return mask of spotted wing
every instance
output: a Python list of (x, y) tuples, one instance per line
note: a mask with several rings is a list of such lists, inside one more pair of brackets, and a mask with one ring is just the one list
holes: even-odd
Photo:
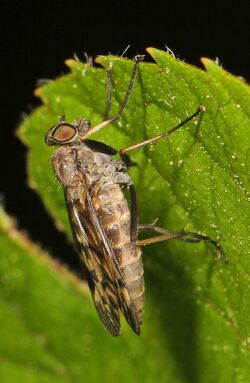
[(112, 247), (102, 226), (94, 209), (90, 195), (87, 192), (87, 199), (88, 213), (91, 220), (94, 224), (96, 231), (99, 237), (99, 241), (95, 244), (100, 247), (105, 259), (110, 273), (113, 277), (113, 282), (116, 286), (116, 294), (118, 298), (119, 304), (120, 309), (126, 319), (128, 323), (137, 335), (141, 334), (140, 333), (140, 327), (137, 315), (129, 293), (127, 285), (125, 281), (117, 260), (114, 254)]
[(87, 194), (85, 203), (80, 202), (80, 200), (72, 202), (67, 199), (67, 192), (66, 194), (67, 206), (74, 238), (79, 251), (80, 258), (85, 267), (89, 286), (100, 318), (110, 333), (114, 336), (119, 335), (120, 329), (119, 310), (121, 310), (129, 324), (138, 335), (141, 332), (136, 314), (122, 274), (107, 237), (100, 223), (96, 214), (90, 197), (88, 193)]
[[(86, 214), (86, 209), (78, 202), (69, 202), (67, 204), (71, 227), (74, 239), (79, 252), (80, 259), (84, 266), (89, 287), (98, 313), (101, 320), (109, 332), (114, 336), (118, 336), (120, 331), (119, 305), (116, 292), (116, 287), (109, 272), (108, 266), (105, 261), (103, 255), (100, 251), (94, 244), (93, 238), (96, 234), (91, 224), (89, 218)], [(88, 226), (88, 234), (86, 232), (82, 224), (83, 219), (85, 223), (85, 227)], [(91, 238), (89, 235), (91, 231)]]

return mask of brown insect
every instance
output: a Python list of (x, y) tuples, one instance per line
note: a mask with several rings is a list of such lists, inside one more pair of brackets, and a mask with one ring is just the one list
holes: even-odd
[[(143, 56), (135, 56), (135, 63), (130, 83), (118, 114), (111, 119), (107, 118), (111, 103), (111, 75), (108, 71), (108, 88), (107, 103), (104, 121), (91, 129), (89, 121), (83, 118), (73, 123), (66, 122), (65, 118), (61, 117), (56, 125), (49, 130), (45, 140), (48, 145), (59, 145), (60, 147), (53, 156), (52, 163), (56, 177), (63, 186), (69, 218), (75, 243), (78, 249), (81, 261), (85, 269), (89, 286), (100, 318), (109, 332), (114, 336), (120, 335), (120, 313), (122, 313), (135, 333), (139, 336), (144, 310), (144, 289), (143, 268), (140, 246), (174, 238), (190, 242), (208, 241), (215, 246), (219, 255), (224, 258), (223, 251), (217, 242), (204, 235), (186, 231), (172, 232), (154, 225), (138, 225), (136, 195), (133, 183), (126, 171), (132, 164), (128, 156), (127, 152), (154, 142), (169, 135), (206, 110), (202, 106), (192, 115), (167, 132), (131, 146), (117, 150), (103, 143), (88, 139), (89, 136), (120, 118), (132, 92), (138, 70), (139, 63), (143, 60)], [(161, 235), (138, 241), (138, 231), (153, 230)], [(129, 188), (130, 194), (130, 207), (122, 191), (124, 186)], [(122, 162), (112, 158), (116, 153), (120, 155)]]

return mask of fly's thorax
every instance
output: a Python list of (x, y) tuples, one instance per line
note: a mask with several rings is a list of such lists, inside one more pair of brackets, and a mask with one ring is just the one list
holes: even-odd
[(124, 166), (123, 162), (114, 159), (111, 155), (95, 151), (83, 143), (79, 145), (64, 145), (57, 150), (53, 156), (52, 162), (55, 174), (59, 181), (66, 187), (75, 187), (82, 181), (82, 177), (84, 177), (88, 187), (92, 188), (95, 183), (110, 184), (116, 183), (117, 184), (129, 184), (131, 181), (129, 175), (122, 170), (124, 170)]
[(78, 153), (78, 161), (81, 167), (82, 172), (85, 174), (88, 186), (92, 187), (96, 183), (127, 183), (130, 177), (125, 173), (121, 171), (124, 170), (124, 164), (120, 161), (115, 160), (111, 155), (95, 151), (91, 149), (84, 145)]

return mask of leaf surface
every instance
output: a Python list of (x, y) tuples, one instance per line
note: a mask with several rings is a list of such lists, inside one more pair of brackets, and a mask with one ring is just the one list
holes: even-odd
[[(176, 241), (154, 245), (144, 249), (144, 260), (146, 276), (146, 315), (141, 337), (137, 337), (124, 327), (124, 334), (117, 340), (110, 339), (100, 325), (89, 298), (83, 307), (80, 301), (65, 318), (64, 324), (75, 345), (81, 336), (80, 348), (94, 359), (83, 361), (78, 346), (72, 361), (80, 376), (86, 375), (92, 381), (103, 374), (102, 381), (107, 381), (111, 376), (117, 380), (155, 382), (157, 378), (162, 382), (246, 382), (249, 375), (249, 243), (250, 239), (249, 230), (250, 217), (249, 200), (250, 95), (249, 88), (243, 81), (231, 75), (209, 59), (202, 59), (206, 72), (175, 59), (165, 52), (150, 48), (149, 52), (157, 64), (141, 63), (137, 82), (123, 116), (117, 123), (99, 132), (93, 137), (117, 148), (130, 145), (168, 130), (193, 113), (201, 104), (207, 108), (202, 117), (191, 121), (168, 138), (130, 154), (139, 165), (130, 171), (136, 184), (141, 223), (151, 223), (158, 217), (158, 225), (174, 230), (185, 228), (189, 230), (204, 233), (221, 243), (229, 263), (224, 264), (216, 258), (214, 248), (207, 244), (193, 244)], [(73, 60), (67, 60), (72, 72), (40, 88), (38, 92), (44, 104), (26, 119), (19, 130), (19, 136), (29, 149), (28, 160), (29, 183), (39, 194), (58, 227), (70, 234), (62, 193), (50, 169), (50, 157), (54, 150), (44, 145), (44, 136), (49, 127), (55, 124), (59, 114), (65, 113), (69, 122), (82, 116), (91, 120), (93, 126), (102, 120), (106, 97), (106, 72), (100, 68), (94, 68)], [(113, 72), (113, 101), (110, 116), (117, 113), (129, 83), (133, 64), (130, 60), (110, 56), (97, 59), (101, 64)], [(64, 358), (67, 353), (68, 343), (59, 333), (57, 346)], [(63, 287), (59, 301), (67, 307), (68, 302)], [(60, 332), (56, 324), (52, 321), (53, 334)], [(72, 374), (71, 366), (66, 365), (67, 373)], [(91, 322), (85, 310), (93, 315)], [(47, 298), (54, 302), (53, 293)], [(91, 346), (86, 342), (89, 336), (91, 340)], [(100, 367), (105, 360), (106, 369)], [(91, 326), (98, 328), (93, 331)]]

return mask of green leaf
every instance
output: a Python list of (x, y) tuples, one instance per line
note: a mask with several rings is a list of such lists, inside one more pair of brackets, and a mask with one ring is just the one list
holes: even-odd
[[(147, 335), (143, 338), (135, 336), (128, 328), (124, 328), (124, 336), (117, 339), (110, 336), (104, 329), (98, 318), (85, 284), (81, 283), (66, 270), (50, 259), (48, 255), (42, 251), (17, 230), (13, 221), (0, 208), (0, 245), (1, 251), (0, 274), (0, 291), (1, 295), (0, 310), (0, 381), (11, 383), (34, 383), (91, 382), (136, 381), (152, 382), (163, 364), (166, 357), (165, 346), (151, 337), (150, 329), (146, 330)], [(152, 361), (158, 353), (158, 362)], [(165, 372), (163, 376), (170, 376)]]
[[(250, 216), (249, 201), (250, 92), (248, 86), (241, 80), (232, 76), (212, 61), (203, 59), (207, 72), (195, 68), (175, 59), (165, 52), (150, 48), (149, 52), (157, 64), (141, 63), (139, 76), (131, 98), (120, 121), (95, 135), (94, 139), (99, 139), (114, 147), (120, 148), (168, 130), (196, 111), (199, 105), (205, 105), (206, 111), (201, 117), (191, 121), (168, 138), (130, 154), (139, 165), (131, 171), (137, 189), (140, 217), (140, 223), (151, 223), (156, 217), (160, 226), (175, 230), (188, 226), (188, 230), (205, 233), (221, 243), (229, 263), (224, 264), (216, 258), (214, 248), (207, 243), (193, 244), (176, 241), (154, 245), (145, 249), (144, 261), (146, 276), (146, 315), (141, 337), (137, 337), (124, 326), (124, 333), (119, 340), (114, 341), (107, 336), (104, 329), (95, 333), (90, 331), (92, 325), (99, 329), (98, 317), (94, 315), (90, 325), (85, 310), (92, 312), (92, 304), (88, 299), (83, 309), (79, 303), (79, 323), (77, 340), (74, 339), (78, 316), (69, 312), (64, 321), (74, 343), (82, 336), (81, 348), (90, 354), (102, 340), (103, 352), (93, 356), (92, 364), (79, 364), (78, 348), (74, 355), (76, 369), (94, 382), (98, 375), (100, 361), (106, 365), (103, 381), (110, 381), (108, 371), (113, 371), (112, 378), (136, 381), (155, 382), (161, 376), (161, 382), (245, 382), (250, 373), (249, 358), (249, 229)], [(62, 192), (54, 178), (49, 163), (53, 150), (44, 144), (44, 136), (49, 127), (55, 124), (58, 115), (65, 112), (69, 121), (84, 116), (92, 121), (92, 126), (101, 121), (106, 101), (106, 75), (104, 69), (91, 67), (69, 59), (70, 73), (46, 85), (38, 90), (44, 104), (26, 119), (19, 130), (19, 136), (29, 148), (28, 161), (29, 183), (39, 194), (58, 227), (70, 234)], [(133, 64), (130, 60), (110, 56), (98, 58), (100, 63), (113, 72), (113, 102), (110, 115), (114, 115), (118, 110), (130, 80)], [(58, 335), (61, 356), (66, 357), (68, 344)], [(61, 330), (51, 322), (54, 335)], [(92, 339), (91, 350), (86, 341), (89, 335)], [(67, 305), (67, 296), (59, 299)], [(117, 362), (119, 369), (111, 370)], [(48, 299), (54, 301), (52, 293)]]

